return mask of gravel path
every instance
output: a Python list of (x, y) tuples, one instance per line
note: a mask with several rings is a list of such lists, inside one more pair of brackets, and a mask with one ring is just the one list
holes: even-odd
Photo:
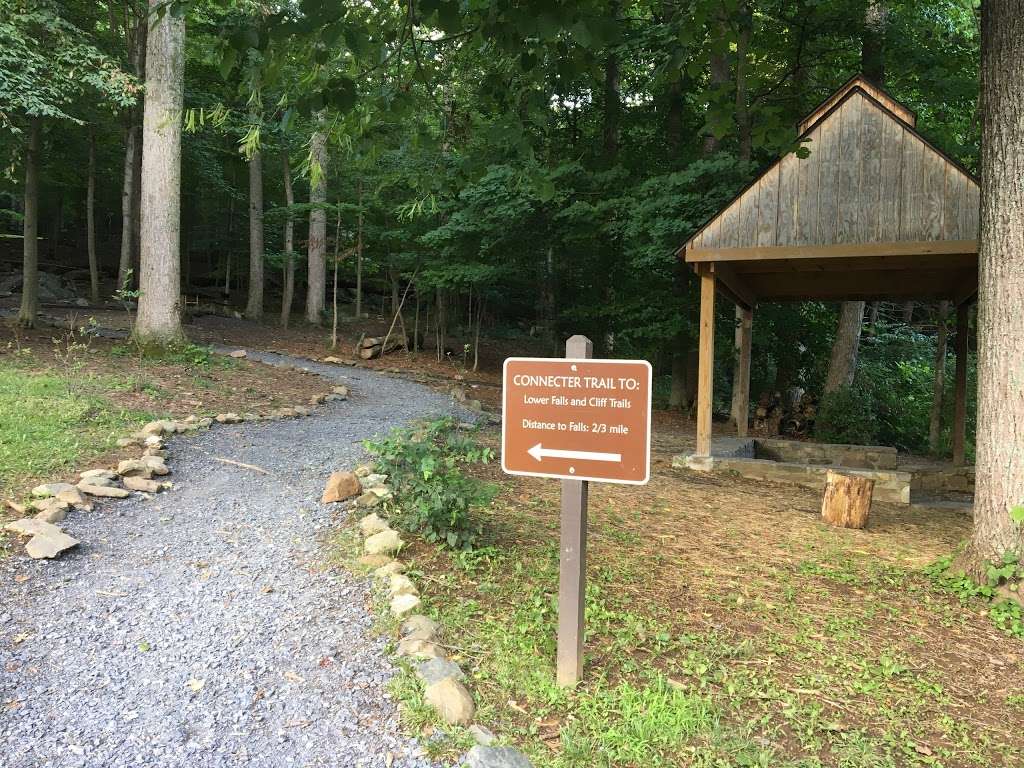
[[(91, 513), (73, 512), (63, 526), (83, 544), (55, 561), (32, 561), (16, 556), (0, 562), (0, 767), (36, 766), (427, 766), (416, 746), (398, 732), (396, 707), (385, 694), (392, 669), (382, 652), (384, 642), (369, 632), (368, 581), (321, 567), (319, 535), (337, 525), (339, 513), (318, 503), (328, 471), (353, 466), (361, 456), (360, 440), (416, 417), (451, 411), (450, 399), (412, 383), (362, 370), (320, 365), (269, 354), (250, 353), (250, 358), (305, 367), (352, 387), (351, 399), (320, 406), (310, 418), (216, 427), (202, 434), (170, 440), (168, 456), (175, 488), (153, 499), (102, 503)], [(215, 456), (265, 467), (270, 476), (215, 461)]]

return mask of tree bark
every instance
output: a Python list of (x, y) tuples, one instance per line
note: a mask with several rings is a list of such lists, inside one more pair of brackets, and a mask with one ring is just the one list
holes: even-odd
[(38, 235), (39, 213), (39, 167), (41, 148), (42, 118), (35, 116), (30, 118), (25, 158), (25, 181), (23, 223), (23, 274), (21, 303), (18, 320), (20, 326), (33, 329), (38, 308)]
[(357, 225), (357, 232), (356, 255), (357, 259), (356, 268), (356, 281), (355, 314), (356, 319), (362, 319), (362, 303), (363, 241), (363, 186), (361, 177), (357, 183), (358, 191), (358, 205), (359, 207)]
[(249, 225), (250, 255), (248, 297), (245, 315), (249, 320), (258, 321), (262, 319), (263, 309), (264, 275), (263, 271), (264, 253), (264, 212), (262, 158), (261, 152), (256, 149), (249, 161)]
[(1024, 504), (1024, 344), (1024, 225), (1024, 101), (1019, 87), (1024, 78), (1024, 0), (986, 0), (982, 15), (982, 55), (981, 100), (983, 106), (982, 131), (981, 222), (979, 262), (978, 357), (978, 409), (974, 527), (968, 554), (975, 575), (983, 575), (983, 562), (1000, 560), (1006, 552), (1024, 556), (1024, 524), (1014, 522), (1010, 513)]
[[(718, 16), (711, 24), (712, 38), (711, 42), (713, 47), (710, 57), (709, 88), (713, 96), (725, 88), (729, 78), (728, 48), (722, 44), (715, 45), (715, 35), (723, 41), (729, 37), (725, 20)], [(719, 141), (713, 134), (709, 133), (704, 137), (703, 154), (709, 156), (718, 150)]]
[(131, 124), (126, 127), (125, 136), (125, 153), (122, 184), (122, 230), (120, 254), (117, 282), (117, 289), (130, 288), (125, 285), (134, 260), (133, 253), (135, 223), (134, 219), (135, 211), (135, 199), (137, 192), (135, 186), (135, 157), (138, 150), (138, 134), (136, 125)]
[(312, 324), (319, 325), (325, 306), (326, 270), (326, 212), (323, 207), (326, 201), (326, 173), (327, 169), (326, 136), (319, 128), (311, 138), (311, 159), (314, 167), (311, 171), (310, 202), (313, 207), (309, 215), (308, 267), (306, 307), (306, 320)]
[(824, 393), (831, 393), (848, 386), (852, 385), (855, 376), (865, 304), (862, 300), (855, 302), (844, 302), (841, 307), (840, 317), (835, 340), (833, 344), (830, 363), (824, 387)]
[(753, 27), (753, 11), (750, 2), (741, 2), (737, 14), (740, 27), (737, 38), (736, 67), (736, 115), (738, 139), (738, 156), (744, 160), (750, 160), (752, 152), (752, 130), (747, 92), (747, 54)]
[(90, 301), (95, 304), (99, 302), (99, 282), (98, 263), (96, 249), (95, 209), (96, 167), (95, 137), (90, 130), (88, 145), (88, 171), (86, 205), (87, 233), (87, 249), (90, 277)]
[(154, 22), (147, 38), (146, 71), (146, 100), (144, 112), (141, 199), (140, 293), (135, 331), (135, 339), (142, 344), (168, 345), (182, 340), (180, 270), (181, 148), (185, 27), (184, 19), (166, 11), (161, 19), (156, 12), (163, 4), (162, 0), (147, 0)]
[(871, 479), (852, 475), (845, 475), (828, 469), (826, 477), (826, 484), (823, 495), (821, 513), (823, 521), (838, 527), (863, 529), (867, 524), (871, 506), (875, 481)]
[(936, 338), (936, 350), (934, 367), (933, 396), (929, 427), (929, 451), (934, 455), (938, 455), (941, 433), (941, 419), (944, 397), (944, 385), (948, 330), (947, 323), (949, 307), (949, 301), (942, 301), (939, 306), (938, 315), (938, 326)]
[(284, 329), (288, 327), (293, 302), (295, 270), (294, 255), (294, 219), (291, 209), (294, 204), (294, 198), (288, 153), (286, 148), (283, 155), (284, 190), (287, 209), (284, 230), (283, 250), (284, 254), (284, 272), (281, 315), (281, 324)]
[[(137, 96), (137, 104), (125, 111), (125, 151), (122, 182), (122, 234), (117, 281), (117, 289), (132, 288), (125, 283), (138, 258), (141, 238), (140, 229), (141, 207), (140, 195), (141, 179), (141, 150), (142, 128), (139, 118), (144, 108), (144, 95), (141, 91)], [(144, 82), (148, 17), (147, 13), (140, 13), (134, 27), (126, 25), (128, 55), (131, 68), (140, 82)]]
[(861, 65), (863, 74), (877, 84), (884, 85), (885, 79), (885, 72), (884, 59), (886, 29), (888, 24), (889, 10), (887, 0), (870, 0), (865, 12), (864, 27), (862, 36)]

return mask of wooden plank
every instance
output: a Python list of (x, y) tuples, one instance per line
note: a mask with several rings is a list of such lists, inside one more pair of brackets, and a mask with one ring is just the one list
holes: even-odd
[(818, 178), (821, 153), (820, 148), (820, 133), (816, 131), (812, 136), (812, 140), (806, 144), (810, 153), (807, 158), (798, 159), (798, 187), (795, 199), (794, 217), (796, 224), (793, 245), (809, 245), (817, 243), (818, 185)]
[(948, 270), (940, 272), (927, 269), (907, 270), (865, 270), (844, 272), (840, 281), (833, 275), (822, 275), (811, 273), (775, 274), (750, 274), (744, 276), (745, 281), (760, 301), (781, 300), (809, 300), (945, 299), (953, 300), (962, 287), (977, 281), (977, 270)]
[(947, 164), (943, 201), (943, 226), (942, 237), (947, 240), (954, 239), (961, 239), (960, 228), (961, 219), (960, 214), (960, 207), (965, 190), (966, 179), (959, 170)]
[(728, 288), (734, 299), (734, 303), (741, 306), (751, 308), (756, 304), (756, 297), (744, 281), (736, 272), (731, 263), (724, 262), (711, 264), (710, 268), (712, 272), (724, 286)]
[(886, 118), (882, 123), (881, 163), (879, 185), (879, 198), (881, 202), (878, 224), (878, 240), (889, 242), (901, 240), (900, 226), (902, 203), (903, 148), (905, 129), (894, 120)]
[(701, 286), (699, 332), (698, 367), (697, 418), (696, 456), (709, 457), (711, 452), (713, 385), (715, 288), (716, 280), (709, 268), (703, 267), (701, 273)]
[(820, 142), (820, 153), (818, 171), (818, 190), (817, 233), (814, 242), (825, 244), (836, 243), (836, 224), (838, 212), (837, 199), (840, 154), (839, 143), (839, 126), (838, 112), (834, 114), (819, 126)]
[(756, 246), (772, 246), (776, 244), (777, 240), (780, 165), (776, 162), (762, 177), (758, 183), (758, 221)]
[(860, 185), (859, 181), (861, 148), (860, 143), (863, 112), (863, 97), (858, 94), (844, 103), (839, 111), (839, 151), (836, 181), (837, 188), (836, 199), (836, 227), (835, 242), (840, 243), (858, 242), (863, 239), (857, 237), (857, 219), (859, 207)]
[(797, 206), (798, 177), (800, 160), (792, 153), (784, 158), (779, 165), (778, 206), (776, 241), (770, 245), (779, 245), (794, 244), (796, 240), (796, 221), (795, 214)]
[(902, 201), (903, 207), (901, 212), (900, 239), (917, 241), (929, 239), (925, 223), (924, 169), (925, 165), (924, 156), (925, 146), (923, 142), (911, 134), (906, 134), (903, 147)]
[(957, 308), (957, 326), (955, 340), (954, 419), (952, 434), (953, 452), (953, 463), (958, 466), (963, 466), (966, 462), (965, 448), (966, 444), (966, 411), (967, 375), (969, 348), (969, 305), (964, 304)]
[(965, 178), (965, 184), (959, 212), (960, 219), (959, 226), (960, 231), (965, 239), (976, 239), (980, 237), (980, 190), (977, 184), (971, 180)]
[(950, 241), (937, 240), (933, 241), (906, 241), (825, 245), (688, 249), (685, 254), (685, 262), (696, 263), (727, 261), (776, 260), (787, 259), (851, 258), (869, 256), (906, 255), (974, 254), (978, 251), (978, 240), (964, 240)]
[(860, 145), (858, 194), (854, 227), (854, 242), (877, 242), (880, 237), (880, 217), (882, 200), (880, 192), (883, 128), (883, 121), (887, 119), (878, 108), (869, 103), (864, 103), (863, 108)]
[(708, 224), (703, 233), (702, 239), (706, 247), (717, 247), (722, 245), (718, 235), (720, 226), (721, 217), (719, 216)]
[(732, 416), (735, 425), (737, 436), (742, 438), (747, 436), (749, 417), (749, 399), (751, 359), (752, 325), (752, 308), (736, 307), (735, 354), (733, 381)]
[(927, 149), (923, 154), (924, 168), (922, 192), (923, 196), (923, 239), (936, 240), (942, 238), (945, 181), (946, 171), (949, 164), (940, 156)]
[(736, 231), (736, 243), (741, 247), (757, 245), (757, 230), (759, 195), (759, 181), (749, 188), (739, 200), (740, 205)]
[(801, 259), (759, 260), (740, 262), (714, 262), (716, 270), (725, 265), (733, 266), (737, 275), (741, 278), (749, 274), (770, 274), (804, 272), (838, 274), (844, 271), (889, 269), (895, 270), (919, 269), (940, 271), (949, 269), (960, 270), (976, 268), (978, 261), (978, 255), (954, 253), (950, 254), (865, 256), (847, 258), (840, 261), (833, 259)]

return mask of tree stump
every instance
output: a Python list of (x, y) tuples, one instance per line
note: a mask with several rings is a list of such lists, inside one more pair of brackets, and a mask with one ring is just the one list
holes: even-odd
[(821, 511), (822, 519), (829, 524), (840, 527), (862, 529), (867, 525), (875, 481), (864, 477), (843, 474), (828, 470)]

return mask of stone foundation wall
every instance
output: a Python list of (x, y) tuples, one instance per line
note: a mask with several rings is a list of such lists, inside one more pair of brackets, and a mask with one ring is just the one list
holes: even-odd
[(832, 444), (770, 439), (755, 439), (754, 444), (756, 458), (778, 462), (852, 468), (863, 468), (881, 470), (897, 470), (897, 450), (891, 447)]

